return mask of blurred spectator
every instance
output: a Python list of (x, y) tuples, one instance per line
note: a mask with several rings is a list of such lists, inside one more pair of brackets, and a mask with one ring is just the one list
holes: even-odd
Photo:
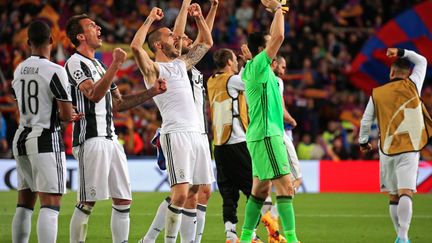
[(9, 147), (6, 138), (6, 134), (7, 128), (5, 119), (3, 117), (1, 111), (0, 114), (0, 157), (4, 157), (6, 156), (1, 156), (8, 152)]

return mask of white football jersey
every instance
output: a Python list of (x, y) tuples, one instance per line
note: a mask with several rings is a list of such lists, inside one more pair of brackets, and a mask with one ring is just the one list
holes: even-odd
[[(58, 113), (57, 100), (71, 102), (70, 89), (67, 79), (67, 75), (63, 67), (54, 63), (43, 57), (35, 56), (31, 56), (18, 65), (14, 73), (14, 78), (12, 82), (12, 91), (17, 101), (18, 107), (20, 114), (19, 128), (16, 132), (14, 141), (20, 155), (26, 155), (36, 153), (51, 152), (60, 150), (64, 151), (63, 141), (61, 135), (60, 119)], [(28, 151), (25, 145), (26, 141), (31, 138), (38, 138), (36, 142), (30, 147), (32, 151)], [(56, 148), (52, 147), (56, 144)]]
[[(176, 132), (200, 132), (199, 121), (195, 106), (191, 87), (186, 68), (186, 64), (181, 59), (177, 59), (166, 63), (158, 63), (160, 71), (159, 74), (159, 78), (163, 78), (167, 80), (167, 90), (165, 93), (158, 95), (153, 98), (161, 114), (162, 118), (161, 134)], [(147, 89), (150, 86), (146, 83)]]
[(73, 132), (73, 146), (78, 146), (86, 140), (93, 137), (104, 137), (111, 139), (116, 136), (114, 132), (113, 116), (112, 111), (112, 98), (111, 91), (115, 90), (118, 87), (113, 83), (103, 99), (96, 103), (95, 103), (86, 98), (84, 94), (79, 89), (79, 85), (84, 81), (89, 79), (93, 81), (94, 83), (100, 80), (106, 72), (106, 66), (96, 59), (91, 59), (77, 52), (67, 60), (65, 66), (71, 87), (72, 102), (79, 112), (84, 114), (84, 118), (79, 121), (74, 123)]
[(192, 67), (192, 69), (188, 71), (188, 74), (192, 90), (195, 106), (199, 120), (200, 130), (203, 133), (208, 133), (208, 128), (206, 108), (206, 92), (203, 81), (203, 75), (199, 70), (194, 67)]

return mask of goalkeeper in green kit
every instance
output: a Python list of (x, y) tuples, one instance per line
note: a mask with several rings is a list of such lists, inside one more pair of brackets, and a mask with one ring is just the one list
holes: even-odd
[(295, 231), (295, 219), (292, 201), (294, 192), (289, 175), (290, 169), (287, 153), (283, 138), (284, 131), (282, 102), (276, 77), (270, 66), (284, 40), (284, 12), (288, 11), (288, 7), (284, 7), (278, 0), (261, 0), (262, 4), (270, 11), (275, 14), (270, 29), (270, 39), (266, 42), (264, 38), (264, 33), (254, 33), (249, 35), (247, 44), (253, 56), (252, 60), (248, 61), (244, 70), (242, 77), (245, 83), (245, 90), (248, 103), (250, 123), (246, 135), (247, 146), (252, 158), (253, 180), (252, 193), (247, 203), (245, 211), (245, 219), (240, 240), (240, 242), (251, 243), (253, 231), (259, 221), (261, 208), (268, 194), (271, 183), (276, 188), (277, 202), (277, 207), (281, 220), (284, 234), (288, 242), (298, 242)]

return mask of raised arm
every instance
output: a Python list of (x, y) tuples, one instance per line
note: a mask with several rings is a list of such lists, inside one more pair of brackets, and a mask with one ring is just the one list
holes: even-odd
[(195, 20), (198, 27), (198, 31), (202, 33), (202, 40), (194, 46), (191, 49), (186, 55), (180, 57), (186, 64), (188, 70), (198, 63), (212, 46), (213, 42), (212, 37), (204, 18), (202, 14), (200, 6), (195, 3), (189, 6), (188, 12), (190, 16), (194, 17)]
[(161, 9), (155, 7), (151, 11), (149, 15), (142, 25), (138, 30), (135, 35), (130, 45), (133, 55), (147, 83), (153, 85), (159, 74), (159, 68), (157, 64), (148, 56), (147, 52), (143, 49), (143, 45), (146, 38), (149, 30), (151, 26), (154, 21), (158, 21), (162, 19), (164, 15)]
[[(219, 2), (218, 0), (211, 0), (211, 7), (205, 19), (205, 21), (209, 29), (210, 33), (211, 33), (213, 28), (215, 17), (216, 15)], [(202, 33), (200, 32), (199, 31), (196, 39), (193, 45), (197, 44), (198, 43), (202, 40)]]
[(277, 55), (278, 51), (282, 44), (284, 40), (284, 19), (282, 7), (280, 3), (281, 2), (279, 2), (275, 0), (261, 0), (262, 4), (268, 8), (266, 9), (269, 9), (275, 12), (275, 13), (270, 30), (270, 34), (271, 38), (267, 44), (265, 50), (268, 56), (272, 59)]
[(157, 95), (165, 92), (167, 88), (166, 87), (166, 80), (162, 79), (158, 79), (151, 88), (146, 90), (140, 91), (136, 93), (122, 96), (117, 88), (113, 92), (113, 111), (124, 111), (130, 109), (139, 105)]
[(413, 51), (397, 48), (388, 48), (386, 53), (388, 57), (392, 58), (398, 56), (403, 58), (407, 58), (410, 62), (414, 64), (414, 67), (410, 76), (408, 77), (416, 84), (419, 94), (420, 94), (422, 88), (426, 73), (427, 69), (427, 59), (421, 55)]
[[(80, 91), (84, 94), (84, 96), (93, 102), (98, 103), (104, 96), (105, 98), (106, 93), (110, 87), (115, 76), (117, 72), (127, 57), (127, 54), (123, 50), (119, 48), (115, 48), (113, 52), (113, 61), (101, 79), (94, 83), (91, 79), (87, 79), (80, 83), (78, 87)], [(88, 72), (91, 70), (82, 70), (84, 76)]]
[[(174, 38), (181, 38), (183, 35), (185, 30), (187, 19), (188, 9), (190, 5), (191, 1), (192, 0), (184, 0), (181, 7), (178, 15), (175, 21), (173, 32)], [(179, 51), (179, 53), (181, 53), (182, 47), (182, 41), (179, 41), (179, 45), (178, 43), (177, 48)]]
[(404, 51), (404, 55), (403, 57), (408, 59), (408, 60), (414, 64), (414, 67), (411, 74), (409, 78), (416, 84), (420, 94), (426, 74), (427, 68), (427, 59), (421, 55), (413, 51), (407, 50)]

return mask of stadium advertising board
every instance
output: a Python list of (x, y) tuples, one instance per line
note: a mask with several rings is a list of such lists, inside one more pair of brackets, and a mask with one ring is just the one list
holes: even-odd
[[(311, 161), (300, 161), (303, 178), (303, 183), (299, 191), (306, 193), (331, 192), (341, 193), (346, 192), (355, 192), (368, 193), (379, 192), (379, 163), (376, 161), (339, 161), (341, 162), (311, 160)], [(129, 160), (128, 164), (132, 189), (134, 191), (169, 191), (169, 186), (166, 172), (158, 169), (155, 160), (151, 159), (143, 159), (141, 160)], [(15, 160), (0, 160), (0, 191), (14, 190), (17, 186), (17, 174)], [(420, 162), (418, 177), (418, 192), (423, 193), (432, 192), (432, 162)], [(76, 192), (78, 185), (78, 163), (74, 160), (67, 160), (67, 188)], [(217, 191), (217, 186), (215, 182), (212, 187)]]

